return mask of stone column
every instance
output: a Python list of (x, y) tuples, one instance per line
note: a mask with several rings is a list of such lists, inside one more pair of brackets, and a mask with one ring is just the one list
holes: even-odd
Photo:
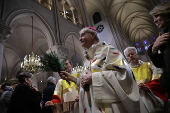
[(70, 10), (72, 11), (72, 15), (73, 23), (76, 24), (77, 24), (75, 20), (74, 9), (74, 7), (71, 7)]
[(65, 0), (62, 0), (61, 3), (63, 6), (64, 18), (67, 19), (66, 15), (65, 6), (65, 2), (66, 4)]
[(0, 22), (0, 83), (1, 81), (2, 76), (1, 78), (2, 69), (2, 65), (3, 57), (4, 45), (6, 41), (12, 32), (10, 27), (6, 26), (4, 23)]
[(53, 0), (52, 4), (52, 8), (54, 16), (54, 23), (55, 25), (54, 24), (55, 28), (56, 33), (55, 31), (56, 39), (57, 42), (54, 43), (61, 44), (61, 40), (60, 37), (61, 39), (60, 33), (61, 35), (60, 31), (61, 33), (60, 27), (60, 23), (59, 25), (60, 21), (60, 13), (59, 13), (57, 0)]
[(92, 26), (92, 22), (91, 24), (90, 19), (87, 13), (87, 12), (84, 0), (77, 0), (77, 5), (78, 3), (80, 13), (81, 15), (82, 23), (80, 24), (83, 24), (83, 27), (87, 26), (85, 27), (89, 26)]

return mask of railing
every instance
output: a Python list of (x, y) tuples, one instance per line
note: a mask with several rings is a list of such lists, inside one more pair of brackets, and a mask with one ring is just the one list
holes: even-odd
[(52, 8), (52, 0), (34, 0), (38, 2), (47, 8), (51, 10)]
[[(74, 24), (74, 22), (73, 18), (72, 18), (67, 15), (66, 14), (67, 19), (73, 22)], [(85, 27), (77, 21), (75, 21), (76, 25), (77, 25), (81, 27)], [(64, 17), (64, 12), (60, 11), (60, 15)]]
[[(44, 6), (50, 10), (52, 9), (52, 0), (34, 0), (36, 1)], [(84, 26), (77, 21), (72, 19), (74, 18), (67, 16), (69, 15), (66, 15), (66, 19), (67, 19), (71, 21), (77, 25), (81, 27), (82, 27)], [(64, 17), (64, 12), (60, 11), (60, 15)]]

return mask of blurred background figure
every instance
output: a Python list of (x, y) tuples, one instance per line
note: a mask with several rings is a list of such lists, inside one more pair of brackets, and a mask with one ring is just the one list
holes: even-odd
[(9, 90), (4, 91), (1, 96), (0, 99), (0, 113), (7, 113), (7, 110), (9, 106), (10, 99), (12, 94), (15, 89), (15, 88), (19, 83), (17, 79), (12, 79), (8, 81), (8, 83), (10, 86), (9, 85), (7, 89)]
[(42, 108), (43, 106), (42, 111), (44, 113), (52, 113), (52, 112), (51, 108), (44, 106), (46, 102), (51, 100), (52, 98), (52, 96), (54, 92), (56, 85), (56, 78), (55, 78), (51, 76), (47, 79), (47, 87), (44, 89), (43, 94), (43, 101)]
[(160, 86), (159, 79), (161, 75), (162, 71), (161, 69), (155, 67), (152, 63), (148, 62), (144, 62), (140, 60), (138, 55), (137, 50), (135, 47), (128, 47), (124, 50), (124, 54), (127, 59), (132, 70), (139, 88), (140, 94), (143, 101), (145, 105), (149, 112), (150, 113), (157, 113), (158, 111), (162, 111), (163, 107), (164, 107), (164, 103), (168, 101), (168, 98), (167, 98), (165, 93)]
[(1, 88), (1, 84), (0, 87), (0, 98), (2, 94), (4, 92)]
[(8, 111), (7, 113), (15, 113), (13, 112), (18, 113), (41, 113), (40, 102), (42, 98), (42, 93), (37, 90), (37, 89), (32, 87), (32, 79), (33, 75), (31, 73), (27, 72), (21, 72), (17, 77), (18, 79), (20, 84), (17, 85), (11, 97), (9, 106)]
[(6, 92), (6, 89), (7, 83), (5, 82), (1, 84), (0, 87), (0, 98), (2, 94), (5, 90)]

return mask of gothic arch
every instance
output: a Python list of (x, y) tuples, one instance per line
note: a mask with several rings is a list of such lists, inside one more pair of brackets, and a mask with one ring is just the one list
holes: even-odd
[(79, 34), (78, 34), (75, 32), (71, 32), (67, 33), (64, 37), (64, 42), (66, 40), (68, 36), (73, 35), (78, 39), (79, 39)]
[(73, 61), (74, 65), (77, 63), (80, 65), (84, 64), (82, 63), (84, 60), (83, 51), (84, 49), (82, 47), (78, 37), (80, 36), (76, 35), (78, 34), (74, 32), (70, 32), (66, 34), (64, 38), (64, 43), (69, 52), (69, 59)]
[(55, 37), (52, 30), (44, 18), (39, 14), (35, 11), (34, 10), (22, 9), (23, 10), (18, 10), (10, 14), (6, 19), (6, 23), (9, 27), (12, 23), (12, 22), (19, 18), (24, 17), (30, 16), (34, 16), (34, 19), (37, 20), (42, 27), (43, 29), (43, 31), (47, 39), (48, 46), (49, 48), (53, 46), (55, 42)]

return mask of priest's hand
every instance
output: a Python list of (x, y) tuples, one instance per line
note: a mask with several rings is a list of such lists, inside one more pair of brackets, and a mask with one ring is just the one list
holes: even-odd
[(47, 101), (45, 104), (46, 108), (47, 107), (54, 104), (53, 103), (52, 101)]
[(92, 82), (92, 72), (91, 71), (87, 71), (85, 75), (83, 75), (81, 82), (82, 87), (83, 87), (87, 84), (91, 84)]
[(59, 74), (62, 79), (74, 82), (75, 84), (77, 80), (77, 78), (73, 76), (69, 73), (65, 71), (60, 71), (60, 73)]

